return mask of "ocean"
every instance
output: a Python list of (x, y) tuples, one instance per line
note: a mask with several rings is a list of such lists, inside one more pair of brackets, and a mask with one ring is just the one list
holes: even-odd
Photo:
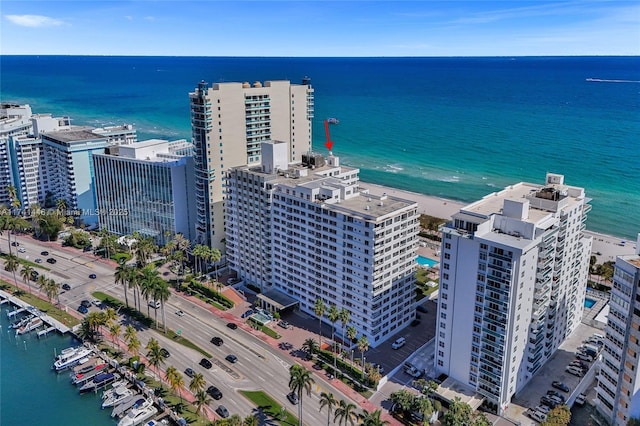
[(71, 338), (53, 333), (45, 337), (38, 339), (35, 332), (20, 336), (15, 336), (15, 330), (9, 329), (10, 322), (5, 313), (12, 308), (5, 304), (0, 311), (0, 425), (7, 426), (27, 425), (40, 426), (67, 426), (72, 425), (113, 426), (117, 424), (110, 416), (111, 409), (101, 410), (101, 392), (80, 395), (77, 388), (70, 383), (69, 372), (56, 373), (51, 370), (55, 355), (65, 348), (80, 344)]
[(308, 75), (315, 90), (314, 150), (326, 154), (323, 119), (337, 117), (341, 123), (331, 127), (334, 154), (339, 155), (343, 164), (360, 168), (362, 180), (469, 203), (519, 181), (542, 183), (547, 172), (565, 174), (565, 184), (584, 187), (593, 207), (587, 223), (588, 230), (634, 239), (640, 228), (640, 57), (507, 57), (485, 58), (304, 58), (0, 56), (0, 96), (3, 102), (30, 103), (34, 112), (71, 116), (73, 123), (97, 126), (134, 123), (140, 138), (191, 139), (188, 94), (200, 82), (287, 80), (298, 83)]

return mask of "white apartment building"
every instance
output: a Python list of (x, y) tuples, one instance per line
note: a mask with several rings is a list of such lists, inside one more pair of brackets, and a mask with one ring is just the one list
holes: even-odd
[(435, 365), (437, 370), (496, 404), (500, 413), (504, 411), (512, 398), (532, 377), (581, 321), (592, 240), (583, 234), (587, 214), (590, 208), (583, 188), (565, 185), (563, 175), (547, 174), (545, 184), (518, 183), (462, 208), (442, 230), (441, 266)]
[(224, 226), (224, 173), (232, 167), (260, 164), (260, 145), (262, 141), (275, 140), (284, 141), (288, 145), (289, 161), (300, 161), (303, 153), (310, 151), (313, 111), (313, 91), (309, 79), (305, 78), (301, 84), (292, 84), (288, 81), (272, 81), (248, 83), (230, 82), (210, 85), (203, 81), (190, 95), (192, 138), (195, 149), (197, 220), (195, 242), (223, 250)]
[(632, 255), (618, 256), (615, 263), (613, 281), (609, 305), (610, 309), (606, 329), (606, 333), (598, 377), (596, 405), (597, 409), (614, 426), (626, 426), (628, 421), (632, 418), (640, 418), (640, 370), (639, 366), (640, 342), (640, 233), (636, 246), (636, 254)]
[[(11, 139), (15, 137), (25, 137), (32, 132), (31, 120), (32, 112), (29, 105), (23, 105), (8, 103), (2, 103), (0, 106), (0, 205), (7, 207), (11, 207), (13, 201), (9, 196), (9, 192), (5, 189), (9, 186), (14, 186), (14, 175), (15, 171), (12, 166), (11, 159)], [(15, 190), (19, 190), (17, 186)]]
[(143, 235), (153, 237), (157, 245), (164, 245), (168, 238), (178, 232), (190, 240), (195, 229), (195, 195), (193, 191), (194, 167), (193, 157), (180, 155), (177, 153), (190, 148), (190, 144), (183, 140), (171, 142), (164, 140), (153, 139), (137, 143), (108, 147), (105, 154), (93, 154), (96, 193), (99, 223), (100, 227), (118, 235), (130, 235), (137, 232)]
[(338, 157), (310, 154), (304, 155), (301, 163), (289, 163), (288, 142), (264, 142), (262, 146), (261, 164), (233, 168), (228, 172), (226, 208), (226, 243), (229, 268), (245, 281), (261, 288), (264, 294), (276, 292), (296, 301), (300, 310), (312, 315), (316, 299), (321, 298), (327, 306), (334, 304), (340, 309), (345, 307), (351, 314), (351, 324), (375, 347), (408, 324), (415, 316), (414, 302), (416, 242), (419, 216), (416, 203), (387, 195), (376, 197), (359, 188), (358, 169), (340, 166)]

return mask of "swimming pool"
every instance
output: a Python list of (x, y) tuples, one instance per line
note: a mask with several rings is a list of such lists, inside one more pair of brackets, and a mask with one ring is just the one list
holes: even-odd
[(585, 298), (584, 305), (585, 308), (591, 308), (595, 305), (597, 301), (589, 298)]
[(440, 263), (436, 260), (427, 257), (421, 256), (417, 256), (416, 261), (419, 265), (424, 266), (430, 268)]

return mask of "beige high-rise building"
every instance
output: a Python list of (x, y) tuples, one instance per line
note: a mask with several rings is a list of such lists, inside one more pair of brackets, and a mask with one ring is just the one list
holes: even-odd
[(314, 109), (313, 91), (309, 79), (305, 77), (301, 84), (292, 84), (288, 81), (272, 81), (248, 83), (230, 82), (210, 85), (202, 80), (194, 92), (189, 94), (191, 111), (192, 139), (195, 149), (195, 185), (197, 217), (194, 242), (222, 249), (225, 235), (224, 226), (224, 189), (225, 172), (232, 167), (260, 165), (260, 144), (265, 141), (274, 140), (283, 141), (288, 145), (289, 161), (301, 161), (302, 155), (310, 151), (313, 113)]

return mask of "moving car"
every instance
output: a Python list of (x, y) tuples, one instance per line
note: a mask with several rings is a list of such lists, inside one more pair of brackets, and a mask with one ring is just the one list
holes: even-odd
[(214, 386), (209, 386), (207, 390), (206, 391), (213, 399), (218, 400), (222, 398), (223, 396), (222, 392), (216, 387)]
[(67, 283), (63, 283), (65, 284), (62, 284), (62, 289), (66, 291), (67, 291), (71, 290), (71, 286)]
[(15, 241), (10, 244), (15, 247), (20, 245), (19, 242)]
[(54, 264), (58, 261), (54, 258), (47, 258), (46, 262), (52, 264)]
[(157, 309), (161, 307), (161, 303), (162, 302), (151, 299), (148, 303), (148, 306), (152, 308)]
[(223, 339), (217, 336), (216, 336), (211, 339), (211, 343), (212, 343), (217, 346), (221, 346), (223, 343)]
[(18, 249), (18, 252), (23, 253), (27, 252), (25, 251), (27, 250), (21, 247)]
[(229, 322), (231, 323), (227, 323), (227, 327), (233, 330), (237, 329), (238, 328), (237, 324), (233, 323)]
[(42, 259), (41, 258), (37, 258), (34, 260), (36, 264), (37, 262), (38, 264), (42, 262)]
[(184, 311), (180, 310), (178, 310), (177, 312), (176, 310), (176, 315), (177, 315), (181, 317), (185, 315)]
[(236, 363), (238, 359), (237, 358), (235, 355), (231, 354), (230, 354), (225, 357), (225, 358), (228, 362), (232, 363)]
[(170, 354), (167, 349), (163, 348), (161, 348), (160, 351), (161, 355), (165, 358), (171, 357), (170, 356)]
[(570, 390), (568, 386), (562, 382), (558, 381), (553, 381), (552, 384), (553, 387), (560, 390), (564, 392), (569, 392)]
[(49, 252), (47, 251), (42, 251), (41, 254), (43, 256), (48, 256), (49, 254)]
[(401, 337), (397, 339), (391, 345), (393, 349), (398, 349), (405, 345), (406, 341), (407, 340), (403, 337)]
[(97, 278), (96, 274), (93, 274), (93, 273), (89, 275), (90, 280), (91, 279), (95, 279)]
[(212, 367), (212, 363), (208, 359), (204, 358), (203, 357), (199, 363), (199, 365), (207, 369), (209, 369)]
[(221, 405), (216, 408), (216, 413), (222, 417), (222, 418), (226, 418), (229, 417), (229, 413), (226, 407), (222, 405)]
[(187, 377), (193, 378), (193, 377), (195, 373), (193, 369), (191, 368), (186, 368), (184, 372)]
[(299, 401), (298, 398), (298, 396), (293, 392), (291, 392), (287, 394), (287, 398), (292, 404), (297, 405)]

